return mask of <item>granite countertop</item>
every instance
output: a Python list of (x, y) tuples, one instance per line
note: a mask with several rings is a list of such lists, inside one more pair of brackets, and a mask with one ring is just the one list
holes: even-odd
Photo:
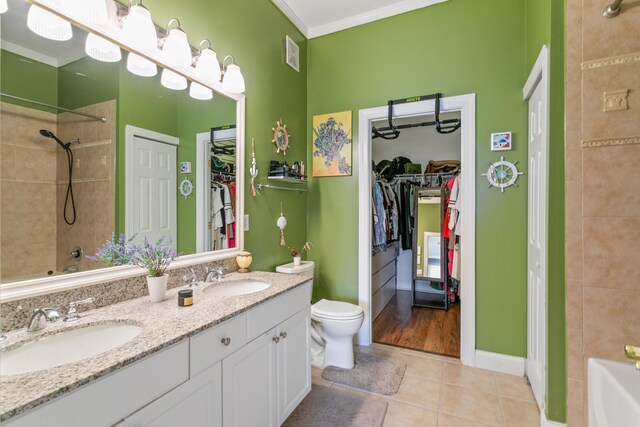
[[(70, 324), (62, 321), (47, 324), (47, 328), (37, 332), (26, 332), (26, 328), (7, 333), (7, 340), (0, 345), (0, 359), (4, 350), (16, 347), (23, 343), (41, 338), (68, 329), (113, 322), (136, 324), (144, 327), (143, 333), (121, 346), (101, 354), (73, 363), (25, 374), (0, 376), (0, 422), (5, 420), (77, 388), (224, 321), (277, 296), (308, 281), (309, 277), (266, 272), (230, 273), (222, 281), (202, 285), (194, 289), (194, 304), (190, 307), (178, 307), (177, 299), (178, 288), (168, 290), (165, 302), (152, 303), (147, 296), (82, 313), (79, 321)], [(248, 279), (267, 282), (272, 285), (265, 290), (251, 294), (231, 297), (222, 297), (203, 294), (203, 288), (221, 283)]]

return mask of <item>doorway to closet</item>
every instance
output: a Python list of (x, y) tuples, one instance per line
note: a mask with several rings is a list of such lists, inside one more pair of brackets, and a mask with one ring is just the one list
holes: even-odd
[[(419, 230), (411, 236), (411, 248), (402, 249), (402, 238), (398, 237), (397, 249), (386, 247), (376, 253), (384, 254), (376, 259), (373, 249), (376, 244), (374, 232), (374, 218), (372, 207), (375, 165), (380, 162), (376, 146), (387, 142), (391, 151), (400, 139), (382, 142), (374, 141), (372, 129), (374, 125), (385, 126), (381, 121), (388, 121), (389, 105), (359, 111), (359, 160), (361, 167), (359, 173), (359, 302), (365, 313), (365, 319), (358, 336), (359, 345), (368, 345), (386, 335), (396, 340), (394, 344), (418, 349), (412, 335), (404, 335), (407, 329), (411, 330), (413, 325), (429, 334), (430, 330), (436, 335), (450, 338), (437, 340), (431, 348), (421, 350), (447, 354), (447, 347), (458, 347), (458, 354), (463, 364), (475, 367), (475, 94), (440, 98), (441, 121), (446, 117), (459, 117), (463, 125), (456, 132), (457, 142), (432, 156), (411, 158), (411, 154), (404, 155), (391, 153), (382, 155), (392, 162), (395, 157), (407, 157), (413, 163), (420, 162), (420, 166), (411, 165), (408, 172), (399, 168), (396, 175), (416, 175), (415, 179), (417, 185), (405, 200), (408, 208), (410, 199), (414, 204), (413, 213), (425, 208), (431, 211), (436, 224), (444, 223), (448, 208), (447, 198), (450, 188), (443, 191), (442, 184), (447, 184), (456, 173), (424, 176), (429, 160), (457, 160), (459, 185), (471, 191), (462, 191), (459, 202), (460, 211), (466, 213), (459, 218), (459, 232), (464, 238), (459, 243), (459, 275), (462, 284), (457, 291), (448, 292), (449, 260), (448, 243), (443, 240), (440, 228), (429, 231), (428, 224), (423, 227), (418, 223)], [(435, 99), (421, 99), (416, 102), (407, 102), (392, 106), (393, 126), (400, 127), (403, 122), (417, 122), (433, 120), (436, 109)], [(383, 334), (378, 331), (386, 323), (394, 331), (390, 334)], [(422, 310), (427, 316), (413, 316), (414, 310)], [(413, 306), (437, 304), (441, 306), (425, 308)], [(412, 129), (399, 129), (408, 137)], [(441, 164), (433, 161), (432, 167), (438, 168)], [(446, 340), (460, 342), (450, 346)], [(446, 325), (445, 317), (452, 320)], [(407, 162), (401, 158), (396, 163)], [(454, 332), (459, 330), (459, 340)], [(444, 328), (454, 331), (448, 334)]]
[[(461, 171), (461, 132), (452, 126), (446, 131), (438, 132), (434, 125), (435, 115), (429, 114), (392, 120), (397, 133), (381, 134), (378, 129), (389, 128), (388, 119), (371, 123), (373, 131), (371, 146), (373, 187), (372, 191), (373, 233), (372, 252), (372, 338), (374, 342), (439, 354), (456, 358), (460, 358), (460, 253), (459, 249), (460, 227), (456, 227), (461, 214), (459, 200), (460, 187), (458, 177)], [(460, 111), (438, 115), (438, 120), (450, 123), (460, 122)]]

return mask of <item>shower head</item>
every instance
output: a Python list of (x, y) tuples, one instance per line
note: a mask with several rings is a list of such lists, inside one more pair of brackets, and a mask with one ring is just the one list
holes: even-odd
[(53, 139), (64, 149), (66, 150), (70, 147), (70, 143), (65, 144), (49, 130), (48, 130), (43, 129), (39, 131), (42, 136)]

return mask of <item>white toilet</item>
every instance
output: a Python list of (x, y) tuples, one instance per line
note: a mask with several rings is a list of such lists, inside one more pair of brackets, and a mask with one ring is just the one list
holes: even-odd
[[(364, 314), (362, 308), (357, 305), (344, 302), (322, 299), (311, 306), (311, 338), (312, 366), (322, 368), (329, 365), (347, 369), (354, 368), (353, 338), (363, 324)], [(311, 260), (296, 266), (292, 263), (276, 267), (277, 272), (289, 274), (300, 274), (313, 277), (314, 264)]]

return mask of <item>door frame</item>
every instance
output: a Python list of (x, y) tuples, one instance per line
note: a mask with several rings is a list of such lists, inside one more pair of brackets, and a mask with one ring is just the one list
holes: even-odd
[[(156, 142), (175, 146), (179, 146), (179, 138), (142, 128), (126, 124), (125, 129), (125, 234), (128, 238), (132, 235), (132, 231), (134, 227), (133, 216), (133, 209), (134, 203), (132, 190), (130, 191), (133, 184), (132, 179), (135, 166), (132, 161), (134, 154), (134, 137)], [(172, 226), (175, 231), (176, 236), (172, 243), (174, 248), (177, 248), (177, 211)]]
[[(545, 157), (544, 181), (545, 195), (547, 202), (543, 213), (544, 217), (544, 230), (543, 234), (545, 239), (542, 248), (543, 253), (542, 257), (543, 261), (542, 276), (544, 279), (544, 315), (539, 321), (539, 330), (543, 331), (543, 338), (541, 343), (542, 349), (541, 353), (543, 369), (543, 373), (541, 379), (541, 383), (543, 396), (540, 403), (540, 409), (543, 414), (546, 408), (547, 386), (547, 346), (548, 332), (546, 328), (548, 312), (548, 306), (547, 291), (549, 282), (547, 274), (548, 256), (548, 224), (549, 220), (548, 213), (549, 182), (548, 178), (549, 150), (549, 110), (548, 49), (546, 45), (543, 45), (530, 74), (523, 88), (523, 99), (527, 104), (536, 89), (540, 86), (542, 87), (542, 103), (543, 113), (546, 118), (542, 132), (544, 136), (543, 149)], [(527, 318), (527, 343), (529, 343), (529, 315)], [(530, 120), (528, 119), (527, 135), (529, 135)], [(527, 264), (527, 271), (530, 271), (530, 266)], [(527, 311), (529, 308), (529, 302), (527, 299)], [(529, 209), (526, 216), (529, 220)], [(534, 177), (529, 176), (529, 181)], [(528, 290), (528, 278), (527, 280), (527, 292)], [(526, 368), (526, 357), (525, 359), (525, 370)]]
[[(475, 366), (476, 309), (475, 296), (475, 262), (476, 156), (476, 130), (475, 93), (441, 98), (441, 112), (460, 112), (462, 124), (461, 130), (461, 185), (463, 189), (473, 189), (473, 191), (463, 191), (461, 202), (461, 230), (464, 237), (461, 243), (461, 275), (464, 281), (460, 288), (461, 303), (461, 360), (464, 365)], [(358, 344), (363, 345), (370, 345), (372, 341), (371, 297), (371, 236), (372, 232), (371, 215), (371, 127), (373, 121), (382, 120), (388, 118), (388, 105), (359, 110), (359, 219), (359, 265), (358, 269), (359, 295), (359, 304), (363, 309), (365, 316), (363, 324), (358, 334)], [(394, 117), (408, 117), (435, 113), (435, 99), (394, 106)]]
[[(206, 236), (208, 232), (208, 208), (210, 201), (210, 182), (210, 154), (208, 149), (211, 137), (211, 132), (196, 133), (196, 216), (196, 253), (209, 251), (206, 248), (209, 242)], [(232, 139), (236, 139), (236, 153), (237, 151), (237, 130), (235, 127), (218, 131), (214, 131), (214, 142), (219, 141), (224, 141)]]

